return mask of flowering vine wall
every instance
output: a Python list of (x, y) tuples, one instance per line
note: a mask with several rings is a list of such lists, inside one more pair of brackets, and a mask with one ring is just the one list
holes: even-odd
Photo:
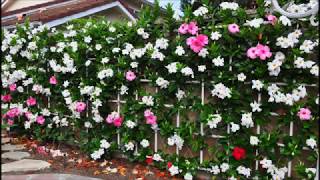
[[(11, 129), (43, 141), (52, 140), (77, 144), (95, 160), (111, 157), (114, 152), (120, 151), (133, 161), (141, 161), (168, 170), (172, 176), (178, 175), (191, 180), (198, 170), (206, 171), (224, 179), (278, 179), (303, 178), (310, 179), (315, 178), (318, 154), (317, 146), (318, 136), (318, 55), (318, 27), (311, 26), (308, 19), (289, 19), (276, 13), (271, 14), (268, 10), (270, 4), (258, 1), (257, 13), (249, 14), (235, 3), (225, 2), (214, 8), (208, 1), (204, 1), (202, 6), (194, 11), (187, 7), (183, 17), (178, 17), (169, 6), (165, 16), (159, 19), (159, 7), (142, 11), (139, 21), (132, 23), (111, 23), (100, 20), (80, 20), (57, 30), (53, 28), (49, 29), (44, 26), (33, 28), (28, 25), (18, 27), (12, 33), (2, 29), (2, 108), (2, 123)], [(312, 1), (304, 6), (312, 6)]]

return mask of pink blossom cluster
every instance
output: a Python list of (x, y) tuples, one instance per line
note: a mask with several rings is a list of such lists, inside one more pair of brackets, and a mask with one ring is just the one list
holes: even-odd
[(270, 58), (272, 55), (271, 51), (270, 53), (270, 48), (266, 45), (259, 44), (255, 47), (252, 47), (247, 50), (247, 56), (251, 59), (255, 59), (259, 57), (262, 60), (266, 60), (266, 58)]
[(144, 116), (146, 120), (146, 124), (154, 125), (157, 124), (157, 116), (155, 116), (153, 112), (149, 109), (148, 109), (144, 111)]
[(1, 101), (5, 103), (9, 102), (13, 99), (12, 98), (10, 94), (5, 94), (7, 95), (1, 95)]
[(76, 102), (75, 106), (76, 104), (76, 111), (79, 112), (83, 112), (85, 110), (86, 106), (87, 105), (83, 102)]
[(297, 115), (297, 117), (298, 115), (301, 120), (310, 120), (312, 116), (311, 115), (311, 111), (307, 108), (302, 108), (298, 111)]
[(107, 123), (112, 124), (117, 127), (120, 127), (122, 125), (123, 119), (120, 115), (120, 114), (116, 112), (113, 112), (107, 116), (106, 121)]
[(21, 113), (19, 109), (17, 108), (13, 108), (9, 110), (8, 110), (5, 115), (5, 117), (13, 118), (18, 117)]
[(181, 34), (186, 34), (188, 33), (192, 35), (197, 35), (195, 36), (189, 37), (186, 42), (195, 53), (199, 53), (204, 47), (204, 46), (208, 44), (208, 38), (206, 35), (202, 34), (198, 34), (199, 29), (196, 22), (190, 22), (189, 24), (185, 23), (184, 23), (179, 27), (178, 32)]
[(37, 104), (37, 102), (35, 98), (31, 97), (29, 97), (26, 102), (27, 105), (29, 106), (33, 106)]
[(204, 47), (204, 46), (208, 44), (208, 37), (206, 35), (202, 34), (198, 35), (194, 37), (193, 35), (193, 37), (189, 37), (187, 40), (187, 45), (189, 45), (192, 50), (196, 53), (199, 53)]
[(191, 33), (189, 34), (193, 35), (197, 34), (199, 29), (196, 22), (190, 22), (189, 24), (185, 23), (184, 23), (181, 25), (180, 26), (178, 30), (178, 31), (180, 34), (184, 34)]

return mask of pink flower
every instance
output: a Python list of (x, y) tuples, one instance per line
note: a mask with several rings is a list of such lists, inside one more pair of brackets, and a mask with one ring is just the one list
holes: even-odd
[(238, 25), (234, 23), (235, 24), (229, 24), (228, 27), (228, 31), (233, 34), (238, 33), (240, 30)]
[(76, 102), (76, 110), (77, 112), (81, 112), (85, 110), (86, 106), (87, 105), (83, 102)]
[(126, 74), (126, 80), (131, 81), (133, 81), (136, 77), (135, 73), (131, 71), (127, 71)]
[(154, 125), (157, 124), (157, 117), (153, 115), (146, 117), (146, 124)]
[(121, 126), (123, 121), (122, 117), (119, 117), (115, 118), (113, 122), (114, 126), (119, 127)]
[(29, 97), (26, 102), (28, 106), (32, 106), (36, 105), (37, 102), (35, 98), (31, 97)]
[(188, 32), (189, 26), (188, 24), (184, 23), (181, 25), (180, 26), (178, 30), (179, 33), (182, 34), (186, 34)]
[(18, 108), (13, 108), (11, 109), (6, 113), (8, 117), (9, 116), (11, 118), (13, 118), (17, 116), (19, 116), (20, 112)]
[(257, 54), (261, 60), (265, 60), (266, 58), (270, 58), (272, 55), (271, 51), (270, 53), (270, 48), (268, 46), (260, 44), (259, 43), (256, 47), (258, 51), (257, 50)]
[(28, 120), (30, 120), (32, 116), (32, 113), (28, 111), (24, 113), (24, 114)]
[(273, 15), (269, 14), (268, 16), (267, 14), (267, 19), (269, 22), (270, 23), (273, 25), (275, 25), (276, 21), (277, 21), (277, 17)]
[(16, 84), (12, 84), (10, 85), (9, 86), (9, 90), (12, 92), (16, 90), (17, 85)]
[(195, 37), (189, 37), (187, 40), (187, 45), (189, 45), (192, 50), (196, 53), (198, 53), (202, 50), (204, 46), (208, 44), (208, 37), (205, 35), (201, 34)]
[(190, 22), (188, 25), (188, 32), (193, 35), (194, 35), (198, 33), (198, 29), (199, 29), (196, 23), (197, 22)]
[(12, 126), (14, 123), (14, 121), (10, 119), (9, 118), (7, 122), (8, 124), (8, 125)]
[(57, 84), (57, 80), (55, 76), (51, 76), (49, 80), (49, 83), (53, 85), (56, 85)]
[(256, 47), (252, 47), (248, 49), (247, 52), (247, 56), (252, 59), (258, 58), (257, 57), (257, 51), (258, 51)]
[(144, 117), (146, 117), (154, 115), (152, 111), (151, 113), (151, 110), (148, 109), (144, 111)]
[(48, 152), (47, 154), (45, 146), (38, 146), (37, 149), (37, 153), (41, 154), (42, 155), (48, 155)]
[(39, 116), (36, 118), (36, 122), (41, 125), (43, 125), (45, 121), (45, 118), (43, 116)]
[(301, 120), (310, 120), (311, 118), (311, 111), (307, 108), (301, 108), (297, 114)]
[(157, 117), (153, 114), (155, 113), (151, 112), (152, 111), (148, 109), (144, 111), (144, 116), (146, 120), (146, 124), (148, 124), (152, 125), (157, 124)]
[(11, 95), (9, 94), (3, 96), (2, 94), (1, 97), (2, 102), (7, 103), (5, 102), (10, 102), (12, 99)]
[(247, 56), (252, 59), (256, 59), (258, 57), (262, 60), (266, 60), (266, 58), (270, 58), (272, 55), (271, 51), (270, 53), (270, 48), (266, 45), (259, 44), (255, 47), (252, 47), (247, 50)]
[(110, 124), (113, 123), (113, 122), (115, 118), (114, 114), (112, 113), (113, 114), (109, 114), (106, 119), (106, 122)]

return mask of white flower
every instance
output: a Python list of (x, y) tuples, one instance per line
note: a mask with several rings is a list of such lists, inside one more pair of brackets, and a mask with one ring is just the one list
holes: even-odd
[(211, 92), (212, 96), (216, 96), (221, 99), (224, 99), (225, 97), (230, 98), (231, 96), (231, 90), (223, 84), (221, 83), (214, 85), (214, 88)]
[(242, 166), (240, 166), (236, 169), (239, 174), (243, 175), (247, 178), (250, 177), (251, 171), (251, 169), (250, 168), (246, 168)]
[(27, 48), (31, 50), (35, 50), (37, 47), (36, 42), (29, 42), (28, 47)]
[(107, 69), (103, 70), (98, 73), (98, 77), (101, 81), (102, 80), (107, 77), (113, 77), (114, 73), (112, 69), (108, 68), (110, 69)]
[(250, 21), (246, 20), (246, 24), (251, 27), (257, 28), (261, 27), (259, 26), (264, 23), (264, 20), (261, 18), (256, 18)]
[(239, 6), (237, 3), (233, 2), (222, 2), (221, 4), (220, 2), (220, 7), (224, 10), (230, 9), (231, 10), (237, 10)]
[(84, 124), (85, 128), (92, 128), (92, 124), (88, 121), (87, 120)]
[(139, 63), (137, 62), (131, 62), (130, 64), (131, 68), (137, 68)]
[(256, 102), (255, 100), (254, 102), (250, 103), (251, 109), (252, 107), (252, 112), (260, 112), (263, 110), (260, 108), (261, 104)]
[(246, 77), (244, 73), (241, 73), (237, 75), (238, 82), (239, 81), (243, 81), (241, 82), (245, 81)]
[(130, 151), (134, 150), (134, 144), (131, 142), (127, 142), (129, 143), (125, 144), (126, 151), (132, 150)]
[(222, 118), (220, 114), (210, 114), (207, 120), (208, 120), (208, 123), (207, 124), (209, 125), (210, 129), (215, 128), (217, 128), (218, 123), (222, 121)]
[(208, 9), (206, 7), (202, 6), (200, 7), (192, 13), (196, 16), (202, 16), (208, 13)]
[(142, 99), (142, 103), (147, 105), (148, 106), (153, 106), (154, 104), (154, 98), (151, 96), (143, 96)]
[(106, 149), (107, 149), (111, 146), (109, 142), (108, 142), (104, 139), (100, 141), (100, 147)]
[(175, 141), (173, 137), (169, 137), (167, 140), (167, 142), (169, 146), (173, 146), (175, 143)]
[(164, 161), (159, 154), (157, 154), (157, 153), (153, 155), (153, 160), (158, 161)]
[(105, 57), (101, 59), (101, 63), (104, 64), (108, 63), (109, 62), (109, 58), (107, 57)]
[(290, 19), (289, 19), (285, 16), (281, 15), (283, 16), (280, 16), (279, 21), (285, 26), (291, 26), (291, 22)]
[(109, 29), (110, 32), (115, 32), (116, 30), (116, 28), (112, 26), (110, 26)]
[(179, 150), (181, 150), (183, 146), (184, 142), (184, 141), (181, 137), (176, 134), (172, 136), (167, 139), (168, 141), (168, 145), (171, 146), (176, 145)]
[(157, 39), (155, 43), (155, 48), (158, 49), (167, 49), (168, 45), (169, 47), (168, 41), (169, 43), (169, 40), (164, 38), (159, 38), (161, 39)]
[(306, 167), (305, 172), (308, 173), (316, 174), (316, 170), (317, 172), (316, 168), (307, 168)]
[(220, 173), (220, 169), (218, 165), (213, 166), (211, 168), (211, 172), (215, 175), (219, 174)]
[(252, 113), (244, 113), (246, 114), (242, 114), (241, 123), (241, 125), (247, 127), (247, 128), (254, 127), (254, 124), (252, 118)]
[(213, 32), (211, 34), (211, 40), (217, 40), (221, 38), (223, 36), (217, 31)]
[(193, 180), (193, 178), (192, 174), (188, 172), (188, 174), (187, 172), (184, 176), (184, 180)]
[(231, 124), (231, 128), (230, 126), (232, 132), (235, 132), (239, 130), (240, 128), (240, 126), (239, 125), (232, 122), (229, 124)]
[(121, 95), (128, 94), (127, 90), (128, 91), (129, 90), (127, 86), (123, 85), (120, 87), (120, 93)]
[(229, 168), (229, 164), (227, 163), (223, 163), (220, 165), (221, 171), (222, 172), (226, 172)]
[(137, 34), (139, 35), (143, 35), (144, 32), (145, 34), (144, 28), (141, 28), (137, 29)]
[(263, 83), (259, 80), (252, 80), (252, 89), (257, 89), (259, 92), (263, 86)]
[(304, 41), (300, 47), (299, 49), (305, 53), (311, 53), (315, 46), (316, 46), (315, 42), (314, 44), (311, 40), (304, 40)]
[(181, 73), (185, 76), (192, 76), (190, 77), (194, 78), (194, 74), (193, 70), (189, 67), (184, 67), (186, 68), (181, 69)]
[(100, 50), (102, 49), (102, 45), (100, 44), (96, 44), (95, 49), (99, 51)]
[(221, 58), (219, 55), (218, 57), (213, 59), (212, 62), (215, 66), (224, 66), (224, 58)]
[(161, 77), (158, 77), (156, 81), (156, 84), (161, 88), (159, 89), (164, 89), (168, 87), (169, 83), (170, 82)]
[(182, 46), (177, 46), (175, 51), (175, 55), (176, 54), (179, 56), (181, 56), (185, 54), (185, 51)]
[(199, 65), (198, 68), (199, 73), (200, 72), (204, 72), (206, 70), (206, 66), (204, 65)]
[(144, 148), (148, 147), (150, 144), (148, 140), (144, 139), (140, 142), (140, 145)]
[(254, 136), (250, 136), (250, 144), (253, 146), (258, 145), (259, 141), (260, 142), (258, 138), (259, 137)]
[(199, 56), (205, 58), (209, 53), (207, 49), (206, 48), (202, 48), (198, 54)]
[(176, 92), (176, 96), (179, 102), (184, 96), (185, 98), (185, 92), (179, 89), (177, 93)]
[(86, 43), (90, 43), (92, 39), (90, 36), (86, 36), (84, 39), (85, 44)]
[(136, 123), (130, 120), (126, 121), (125, 125), (129, 128), (132, 129), (136, 126)]
[(176, 166), (172, 165), (168, 170), (169, 170), (171, 176), (173, 176), (179, 174), (179, 170), (178, 166)]
[(272, 161), (265, 158), (264, 159), (260, 161), (260, 163), (262, 166), (262, 168), (269, 169), (271, 166), (272, 168)]
[(237, 180), (237, 177), (236, 179), (233, 175), (232, 177), (229, 177), (228, 180)]
[(169, 74), (176, 73), (177, 71), (177, 62), (172, 62), (174, 63), (171, 63), (166, 66), (165, 66), (168, 70)]
[(314, 138), (310, 138), (306, 140), (306, 144), (312, 149), (313, 149), (317, 146), (317, 142)]

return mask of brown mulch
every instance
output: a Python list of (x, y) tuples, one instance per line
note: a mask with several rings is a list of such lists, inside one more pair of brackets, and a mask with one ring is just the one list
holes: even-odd
[[(135, 180), (158, 180), (173, 179), (179, 180), (182, 178), (177, 178), (171, 177), (167, 171), (161, 171), (154, 167), (150, 166), (146, 164), (138, 163), (132, 163), (127, 160), (123, 159), (115, 159), (100, 161), (95, 161), (91, 160), (88, 156), (82, 153), (77, 149), (73, 147), (63, 144), (59, 144), (59, 148), (63, 153), (67, 153), (69, 155), (67, 156), (52, 157), (49, 152), (47, 154), (37, 151), (37, 147), (44, 145), (37, 142), (37, 141), (25, 138), (14, 138), (11, 144), (25, 144), (26, 150), (32, 155), (27, 159), (34, 159), (47, 161), (51, 164), (51, 168), (46, 169), (35, 172), (17, 172), (3, 173), (4, 175), (8, 174), (13, 175), (17, 175), (35, 173), (54, 173), (73, 174), (98, 178), (104, 179)], [(51, 149), (58, 149), (56, 144), (48, 143), (44, 146)], [(6, 163), (12, 161), (3, 159), (1, 163)], [(110, 169), (116, 168), (118, 172), (110, 172)]]

